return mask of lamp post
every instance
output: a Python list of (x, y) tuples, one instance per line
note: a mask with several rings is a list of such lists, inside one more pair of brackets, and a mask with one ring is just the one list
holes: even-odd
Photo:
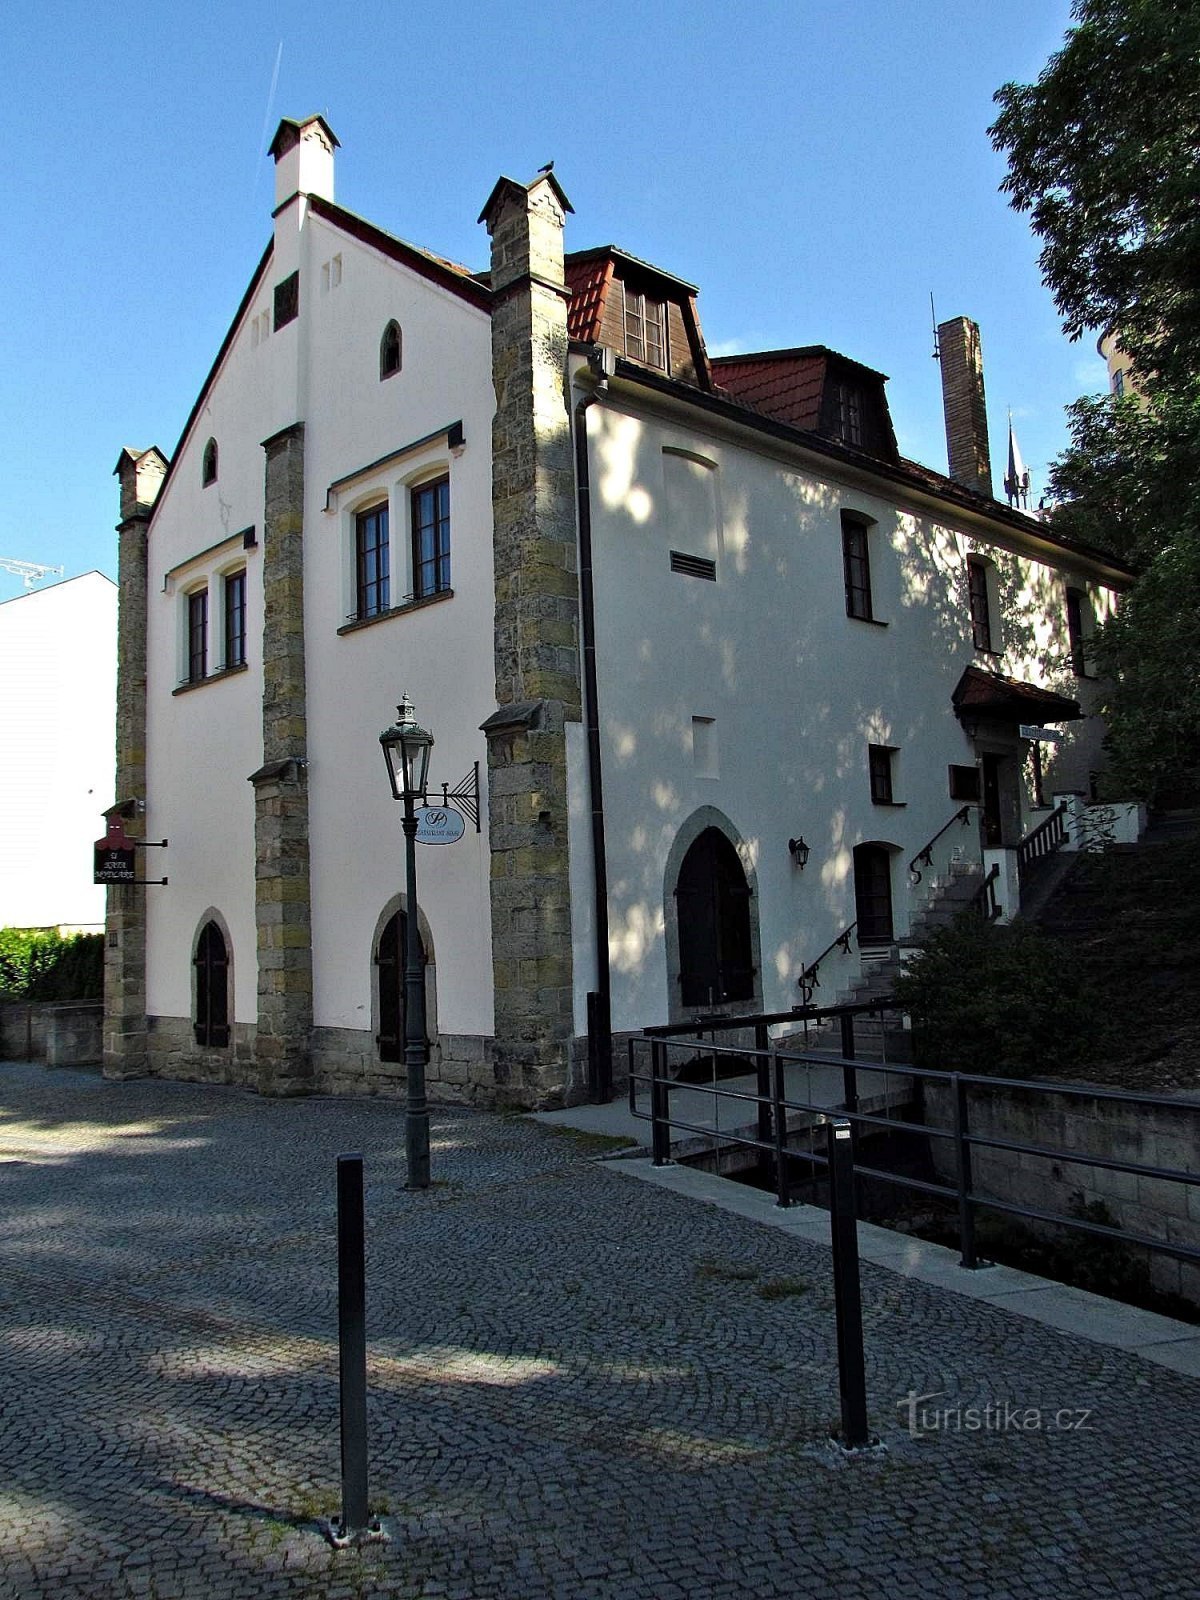
[(433, 736), (416, 723), (413, 706), (406, 694), (398, 707), (398, 721), (379, 735), (394, 799), (404, 802), (403, 829), (405, 840), (407, 913), (406, 917), (405, 1028), (407, 1188), (426, 1189), (430, 1184), (429, 1118), (425, 1081), (427, 1052), (423, 966), (421, 960), (416, 881), (416, 800), (424, 802)]

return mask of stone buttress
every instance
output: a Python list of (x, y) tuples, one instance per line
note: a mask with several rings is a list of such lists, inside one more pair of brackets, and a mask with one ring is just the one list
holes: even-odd
[(566, 389), (568, 293), (563, 276), (563, 226), (569, 202), (551, 173), (525, 185), (501, 178), (482, 213), (491, 238), (492, 354), (496, 409), (493, 425), (493, 480), (496, 700), (500, 709), (483, 724), (488, 746), (496, 1080), (500, 1100), (516, 1104), (552, 1102), (567, 1086), (574, 1029), (565, 725), (581, 717), (575, 485)]

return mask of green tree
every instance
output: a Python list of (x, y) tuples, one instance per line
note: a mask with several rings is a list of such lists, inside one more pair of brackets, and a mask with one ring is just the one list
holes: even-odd
[(990, 135), (1010, 164), (1003, 187), (1043, 241), (1040, 264), (1069, 334), (1078, 339), (1086, 329), (1114, 329), (1133, 364), (1144, 399), (1084, 398), (1071, 408), (1071, 446), (1052, 469), (1053, 528), (1064, 536), (1107, 550), (1131, 564), (1139, 576), (1115, 616), (1098, 630), (1090, 653), (1106, 684), (1101, 708), (1108, 722), (1114, 785), (1150, 800), (1200, 785), (1200, 165), (1200, 5), (1191, 0), (1075, 0), (1073, 29), (1034, 85), (1007, 84), (995, 96), (1001, 109)]
[(1200, 7), (1192, 0), (1076, 0), (1071, 12), (1076, 24), (1034, 85), (1006, 84), (995, 96), (1001, 112), (990, 131), (994, 146), (1008, 155), (1009, 172), (1002, 186), (1016, 209), (1030, 212), (1033, 231), (1044, 241), (1039, 263), (1070, 336), (1078, 338), (1087, 330), (1115, 329), (1144, 381), (1155, 371), (1165, 379), (1191, 380), (1200, 337)]

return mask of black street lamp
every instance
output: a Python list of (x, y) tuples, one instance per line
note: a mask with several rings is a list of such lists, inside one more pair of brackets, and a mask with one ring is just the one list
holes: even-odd
[(430, 1183), (429, 1116), (424, 1073), (428, 1057), (423, 970), (418, 921), (415, 848), (417, 828), (415, 801), (425, 802), (430, 751), (434, 743), (432, 735), (416, 723), (411, 702), (406, 695), (398, 707), (398, 722), (379, 734), (394, 799), (403, 801), (407, 892), (405, 990), (406, 1143), (409, 1189), (427, 1189)]

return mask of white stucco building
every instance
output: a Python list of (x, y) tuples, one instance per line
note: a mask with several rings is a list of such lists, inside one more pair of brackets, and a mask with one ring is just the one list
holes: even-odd
[(101, 573), (93, 572), (0, 602), (0, 744), (5, 768), (0, 786), (0, 926), (101, 930), (105, 914), (104, 889), (93, 885), (93, 844), (104, 832), (104, 810), (112, 803), (117, 651), (117, 586)]
[[(434, 795), (480, 772), (480, 822), (456, 845), (421, 849), (419, 895), (435, 1095), (527, 1104), (584, 1092), (587, 1034), (619, 1033), (703, 1010), (780, 1010), (799, 1002), (798, 976), (853, 924), (851, 938), (822, 975), (823, 998), (853, 983), (862, 954), (900, 941), (952, 855), (967, 872), (1047, 816), (1054, 791), (1086, 789), (1102, 758), (1079, 646), (1128, 576), (1098, 553), (1069, 547), (991, 496), (976, 336), (964, 318), (941, 329), (953, 479), (901, 459), (879, 373), (817, 345), (710, 361), (689, 284), (612, 246), (563, 254), (567, 198), (549, 171), (526, 185), (501, 178), (483, 210), (493, 249), (490, 271), (474, 274), (392, 238), (333, 202), (334, 136), (316, 118), (279, 127), (274, 231), (174, 453), (122, 452), (122, 674), (118, 796), (131, 834), (168, 839), (166, 888), (113, 890), (109, 916), (108, 1071), (213, 1076), (272, 1089), (385, 1088), (402, 1080), (396, 943), (404, 915), (402, 835), (377, 744), (403, 692), (434, 735)], [(908, 863), (967, 805), (969, 826), (954, 825), (914, 883)], [(1027, 725), (1053, 725), (1057, 744), (1023, 737)]]

